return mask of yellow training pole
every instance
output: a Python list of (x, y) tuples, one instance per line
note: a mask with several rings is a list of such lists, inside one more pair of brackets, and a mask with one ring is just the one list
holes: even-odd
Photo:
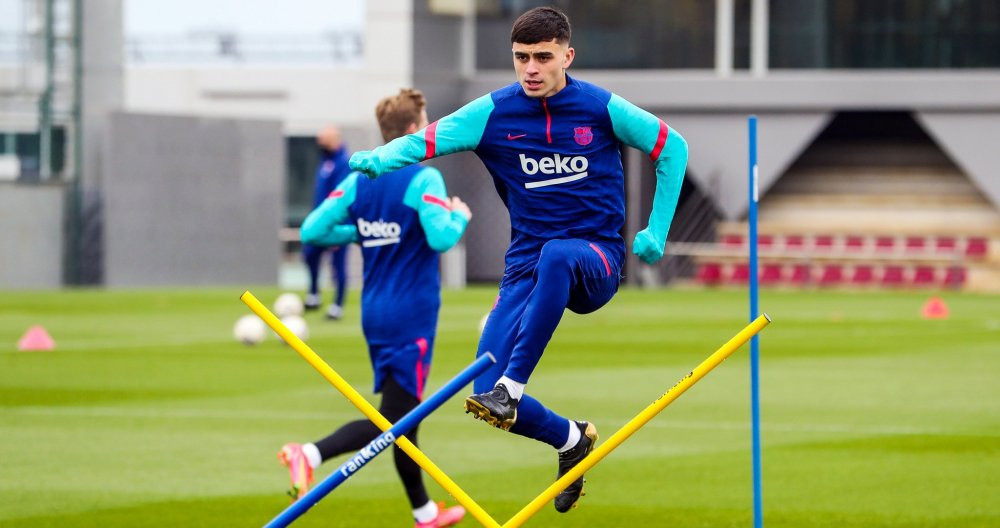
[[(241, 295), (240, 299), (299, 354), (304, 359), (325, 378), (383, 432), (389, 430), (393, 425), (307, 345), (295, 335), (268, 309), (251, 293), (247, 291)], [(487, 528), (500, 528), (500, 525), (405, 436), (396, 439), (395, 443), (463, 506), (474, 517)]]
[(656, 415), (756, 334), (769, 324), (770, 318), (765, 314), (760, 316), (726, 343), (635, 417), (621, 428), (603, 444), (596, 448), (576, 466), (551, 485), (531, 502), (504, 524), (502, 528), (515, 528), (520, 526), (574, 481), (595, 465)]

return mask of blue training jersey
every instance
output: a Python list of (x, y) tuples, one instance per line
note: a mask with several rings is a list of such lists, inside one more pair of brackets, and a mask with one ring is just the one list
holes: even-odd
[(613, 132), (606, 108), (610, 93), (576, 81), (570, 81), (566, 88), (549, 98), (530, 98), (517, 82), (491, 94), (493, 106), (475, 151), (490, 173), (498, 193), (509, 210), (512, 228), (511, 244), (506, 257), (507, 271), (512, 274), (532, 270), (542, 244), (551, 239), (576, 238), (604, 242), (619, 264), (624, 255), (624, 243), (620, 235), (624, 222), (624, 177), (618, 141)]
[(452, 248), (464, 233), (468, 220), (463, 213), (451, 210), (442, 176), (437, 169), (413, 165), (386, 174), (377, 180), (370, 180), (352, 172), (304, 222), (301, 231), (303, 242), (321, 246), (340, 245), (352, 242), (360, 243), (363, 257), (362, 326), (368, 345), (375, 346), (411, 343), (416, 338), (434, 336), (440, 303), (439, 253)]
[(517, 82), (477, 99), (418, 132), (393, 141), (369, 153), (356, 153), (351, 166), (373, 176), (416, 161), (465, 150), (473, 150), (487, 167), (500, 196), (510, 213), (511, 243), (507, 253), (505, 278), (516, 278), (533, 270), (543, 243), (553, 239), (576, 238), (602, 243), (615, 269), (621, 269), (625, 250), (621, 233), (625, 220), (624, 175), (621, 156), (622, 142), (647, 153), (657, 169), (657, 187), (648, 229), (650, 244), (659, 250), (650, 261), (660, 257), (675, 209), (687, 159), (687, 147), (682, 137), (659, 119), (598, 86), (568, 77), (566, 87), (549, 98), (529, 98)]
[(362, 291), (362, 326), (370, 344), (389, 344), (401, 335), (433, 336), (440, 304), (439, 255), (426, 244), (424, 233), (420, 226), (417, 210), (401, 206), (410, 183), (422, 167), (414, 165), (392, 172), (377, 180), (358, 178), (356, 199), (348, 209), (351, 221), (356, 224), (364, 261), (364, 287)]

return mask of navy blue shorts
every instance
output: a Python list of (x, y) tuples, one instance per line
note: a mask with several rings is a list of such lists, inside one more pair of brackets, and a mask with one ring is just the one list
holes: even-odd
[(406, 391), (421, 400), (431, 365), (434, 336), (418, 338), (408, 343), (392, 345), (369, 345), (369, 352), (374, 374), (374, 393), (380, 392), (384, 381), (390, 376)]

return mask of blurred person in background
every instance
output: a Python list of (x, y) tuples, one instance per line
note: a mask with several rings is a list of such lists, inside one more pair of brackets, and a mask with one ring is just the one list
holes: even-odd
[[(550, 445), (558, 451), (558, 479), (592, 452), (599, 436), (593, 423), (562, 418), (523, 391), (567, 307), (578, 314), (592, 313), (608, 303), (618, 290), (626, 249), (622, 234), (625, 219), (624, 174), (620, 147), (624, 143), (648, 155), (656, 168), (656, 187), (648, 226), (635, 235), (632, 251), (645, 263), (655, 263), (662, 257), (687, 164), (687, 145), (683, 137), (663, 121), (609, 91), (565, 74), (576, 54), (570, 43), (571, 30), (568, 17), (556, 8), (542, 7), (527, 11), (516, 20), (511, 31), (512, 59), (518, 81), (477, 99), (422, 130), (372, 150), (354, 153), (350, 161), (351, 167), (373, 178), (418, 161), (462, 151), (474, 151), (489, 171), (500, 197), (509, 210), (512, 232), (497, 300), (489, 315), (479, 343), (478, 355), (490, 352), (498, 359), (495, 366), (475, 380), (474, 393), (466, 401), (466, 411), (494, 426)], [(558, 512), (567, 512), (583, 493), (582, 475), (557, 496), (553, 504)], [(483, 452), (483, 459), (493, 461), (493, 453)]]
[[(318, 309), (322, 303), (319, 284), (319, 278), (323, 255), (329, 253), (331, 262), (332, 278), (335, 290), (326, 314), (329, 319), (337, 320), (342, 317), (347, 278), (346, 257), (346, 247), (334, 246), (327, 248), (303, 242), (302, 249), (303, 258), (308, 268), (309, 276), (309, 291), (306, 297), (305, 307), (308, 311)], [(313, 210), (317, 208), (350, 173), (346, 146), (342, 140), (340, 130), (333, 126), (329, 126), (320, 131), (317, 137), (317, 145), (320, 151), (320, 159), (315, 178)]]
[[(472, 213), (459, 197), (448, 197), (442, 175), (436, 168), (411, 165), (386, 174), (374, 181), (351, 172), (305, 220), (301, 230), (302, 241), (322, 247), (358, 242), (362, 249), (364, 268), (361, 305), (362, 326), (374, 371), (374, 392), (383, 394), (379, 411), (393, 424), (420, 403), (431, 364), (440, 302), (439, 254), (453, 247), (461, 239)], [(360, 450), (382, 432), (368, 419), (348, 423), (330, 435), (311, 444), (286, 443), (278, 457), (290, 470), (293, 497), (305, 495), (312, 480), (312, 470), (328, 459)], [(409, 500), (417, 528), (451, 527), (466, 515), (463, 506), (447, 507), (431, 501), (423, 484), (420, 467), (395, 445), (393, 460)], [(415, 132), (427, 125), (426, 100), (419, 90), (403, 89), (395, 96), (384, 98), (375, 109), (383, 138), (387, 141)], [(418, 427), (406, 435), (417, 445)]]

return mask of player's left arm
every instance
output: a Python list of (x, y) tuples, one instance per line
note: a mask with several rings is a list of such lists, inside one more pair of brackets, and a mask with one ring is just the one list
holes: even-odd
[(307, 216), (300, 229), (300, 238), (303, 243), (324, 247), (345, 245), (357, 241), (357, 228), (352, 224), (342, 224), (349, 218), (348, 208), (354, 202), (356, 194), (356, 180), (359, 174), (353, 173), (346, 177), (322, 203)]
[(608, 103), (608, 110), (616, 136), (624, 143), (649, 155), (654, 164), (657, 180), (652, 209), (647, 227), (636, 234), (633, 244), (633, 252), (643, 261), (651, 264), (663, 257), (666, 239), (676, 208), (688, 160), (688, 146), (683, 137), (657, 117), (613, 93)]
[(428, 244), (434, 251), (441, 252), (449, 250), (456, 244), (464, 233), (470, 218), (464, 211), (452, 210), (442, 175), (436, 168), (425, 167), (412, 181), (404, 197), (404, 204), (416, 210)]

